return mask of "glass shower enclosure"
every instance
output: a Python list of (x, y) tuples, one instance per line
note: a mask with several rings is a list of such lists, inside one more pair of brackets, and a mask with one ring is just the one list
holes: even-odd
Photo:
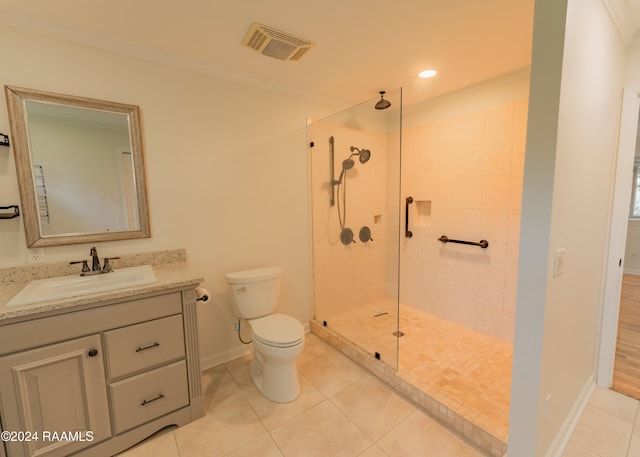
[(311, 174), (314, 292), (314, 318), (317, 323), (330, 329), (395, 369), (398, 367), (399, 305), (399, 246), (402, 208), (400, 194), (402, 99), (401, 88), (382, 95), (391, 105), (381, 110), (380, 98), (374, 98), (324, 119), (313, 122), (309, 127), (311, 150)]

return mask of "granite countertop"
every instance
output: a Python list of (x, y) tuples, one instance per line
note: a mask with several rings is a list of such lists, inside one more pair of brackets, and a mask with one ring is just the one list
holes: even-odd
[[(90, 306), (103, 301), (132, 297), (141, 294), (153, 293), (190, 286), (195, 287), (203, 281), (202, 277), (194, 273), (190, 268), (183, 256), (165, 258), (166, 263), (153, 263), (154, 258), (143, 258), (141, 263), (135, 261), (132, 263), (145, 264), (151, 264), (157, 280), (155, 283), (62, 299), (11, 307), (6, 306), (7, 302), (17, 294), (33, 279), (42, 279), (38, 276), (32, 277), (22, 283), (15, 281), (6, 282), (0, 285), (0, 324), (7, 323), (12, 319), (34, 317), (38, 314), (67, 310), (77, 307)], [(113, 263), (114, 269), (126, 267)], [(126, 264), (127, 267), (138, 265)], [(44, 277), (53, 277), (46, 274)]]

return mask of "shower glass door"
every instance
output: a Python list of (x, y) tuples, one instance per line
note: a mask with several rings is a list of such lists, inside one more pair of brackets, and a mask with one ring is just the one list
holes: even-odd
[(314, 295), (314, 319), (319, 323), (396, 369), (398, 364), (399, 273), (401, 121), (402, 117), (402, 93), (400, 88), (383, 96), (392, 104), (384, 110), (375, 108), (381, 97), (372, 99), (310, 125), (313, 247)]

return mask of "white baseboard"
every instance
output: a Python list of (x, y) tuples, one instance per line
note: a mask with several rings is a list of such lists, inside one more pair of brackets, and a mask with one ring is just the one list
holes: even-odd
[[(252, 352), (253, 350), (251, 345), (242, 345), (207, 357), (201, 358), (200, 363), (201, 371), (205, 370), (244, 356)], [(308, 321), (303, 325), (306, 334), (310, 332), (310, 325)]]
[(561, 457), (566, 447), (571, 436), (574, 431), (581, 416), (588, 403), (595, 388), (595, 378), (593, 372), (587, 380), (580, 393), (570, 412), (565, 420), (544, 457)]
[(205, 357), (200, 360), (200, 365), (201, 371), (203, 371), (244, 356), (247, 354), (251, 353), (253, 349), (251, 345), (244, 345), (242, 346), (236, 347), (223, 352), (218, 353), (210, 356)]

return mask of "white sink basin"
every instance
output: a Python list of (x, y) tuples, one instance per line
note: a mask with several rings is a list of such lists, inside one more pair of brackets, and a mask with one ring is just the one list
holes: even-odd
[(136, 267), (124, 268), (108, 273), (83, 276), (76, 275), (37, 280), (32, 281), (19, 293), (6, 304), (7, 307), (17, 306), (96, 293), (155, 283), (157, 281), (151, 265), (145, 265)]

